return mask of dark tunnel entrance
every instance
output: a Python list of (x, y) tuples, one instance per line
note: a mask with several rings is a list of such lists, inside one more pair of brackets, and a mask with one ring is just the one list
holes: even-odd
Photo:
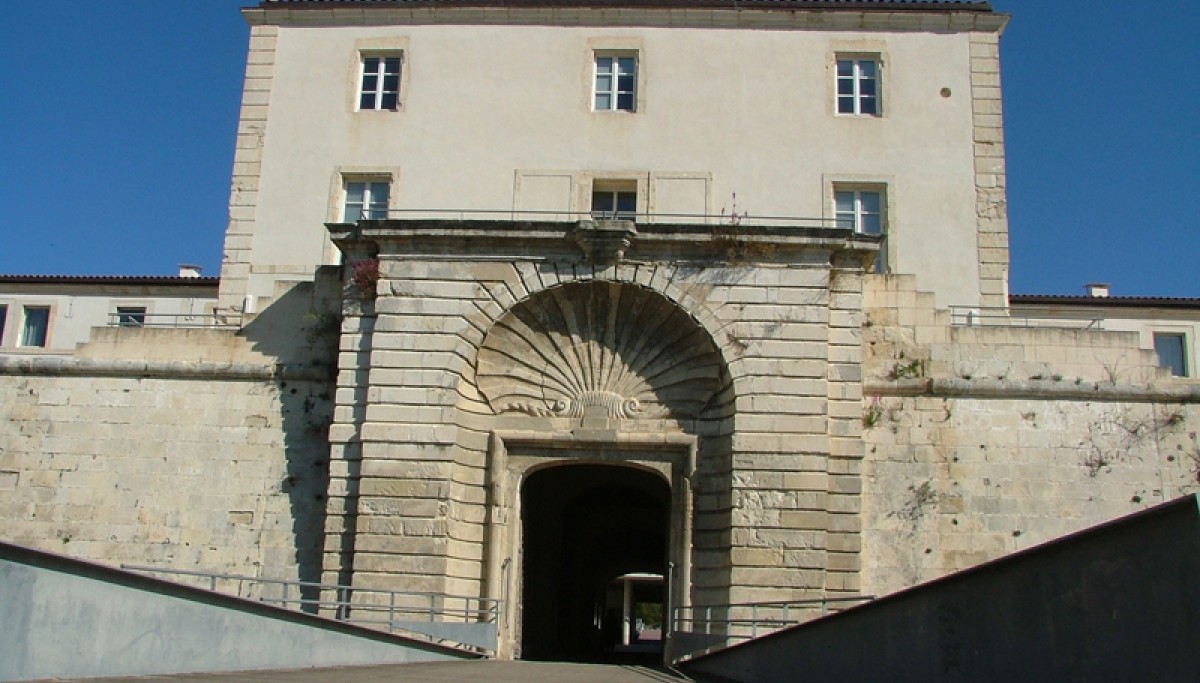
[(521, 658), (529, 660), (632, 662), (654, 662), (661, 659), (661, 623), (667, 608), (663, 577), (667, 576), (671, 490), (666, 481), (656, 474), (626, 466), (590, 465), (567, 465), (540, 470), (529, 475), (522, 487), (523, 568)]

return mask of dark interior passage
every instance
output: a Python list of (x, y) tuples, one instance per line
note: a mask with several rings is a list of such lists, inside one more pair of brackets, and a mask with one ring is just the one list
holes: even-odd
[(609, 661), (617, 657), (612, 634), (620, 632), (619, 615), (608, 603), (607, 592), (611, 581), (626, 574), (667, 574), (670, 504), (670, 487), (660, 476), (628, 467), (596, 465), (568, 465), (541, 470), (529, 476), (522, 487), (523, 559), (522, 658), (532, 660), (583, 661)]

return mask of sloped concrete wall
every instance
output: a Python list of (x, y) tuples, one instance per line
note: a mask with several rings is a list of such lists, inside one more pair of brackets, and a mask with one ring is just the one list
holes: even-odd
[(1200, 515), (1193, 495), (1109, 524), (882, 599), (870, 604), (691, 661), (682, 666), (687, 673), (714, 674), (745, 683), (803, 680), (811, 683), (855, 681), (1194, 681), (1200, 666), (1200, 583), (1195, 572), (1200, 563)]
[(61, 557), (0, 543), (0, 622), (5, 636), (0, 639), (0, 681), (117, 676), (378, 664), (461, 659), (472, 655), (416, 641), (382, 634), (260, 604), (180, 586)]

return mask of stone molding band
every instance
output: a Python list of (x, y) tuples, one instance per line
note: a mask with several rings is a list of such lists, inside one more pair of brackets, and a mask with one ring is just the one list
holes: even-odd
[(307, 381), (328, 381), (332, 379), (331, 371), (326, 368), (280, 364), (220, 363), (201, 361), (143, 361), (119, 359), (97, 359), (38, 356), (24, 358), (0, 357), (0, 375), (58, 376), (107, 377), (131, 379), (222, 380), (233, 381), (267, 381), (284, 380)]
[(864, 382), (863, 395), (871, 397), (914, 397), (1015, 400), (1062, 400), (1149, 403), (1176, 403), (1189, 404), (1200, 403), (1200, 385), (1165, 386), (1113, 385), (1105, 383), (1044, 380), (1030, 380), (1015, 382), (988, 380), (942, 379), (927, 378), (905, 380)]

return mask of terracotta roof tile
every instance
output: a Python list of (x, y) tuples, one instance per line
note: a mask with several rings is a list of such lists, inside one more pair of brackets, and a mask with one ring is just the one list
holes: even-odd
[(1106, 307), (1146, 307), (1169, 308), (1200, 308), (1200, 298), (1176, 297), (1160, 297), (1114, 296), (1102, 297), (1078, 295), (1031, 295), (1011, 294), (1009, 298), (1010, 305), (1041, 305), (1084, 306), (1093, 308)]
[(216, 287), (219, 283), (219, 277), (140, 276), (116, 276), (110, 275), (88, 276), (53, 275), (10, 275), (0, 274), (0, 285), (15, 284), (81, 285), (159, 285), (205, 287)]

